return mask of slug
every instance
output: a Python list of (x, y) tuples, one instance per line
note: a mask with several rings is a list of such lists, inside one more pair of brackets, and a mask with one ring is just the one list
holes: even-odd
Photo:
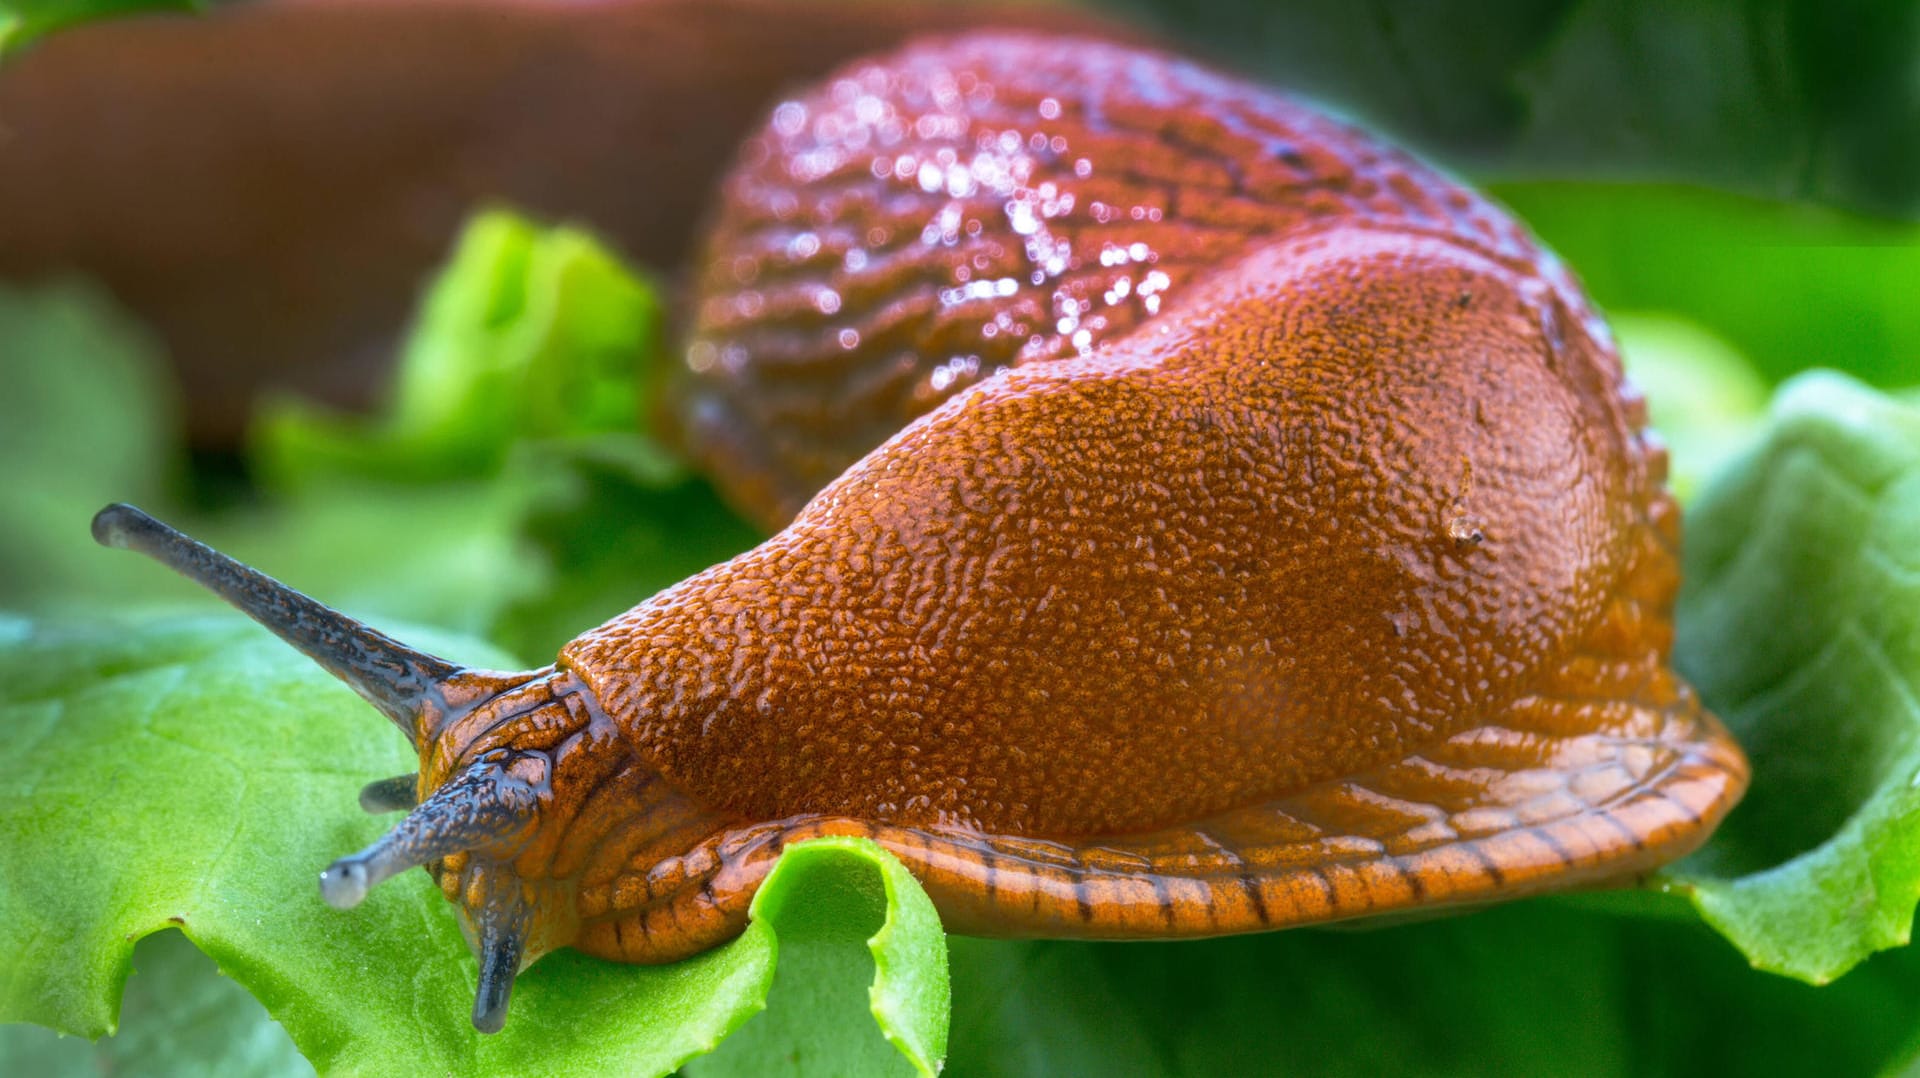
[(420, 771), (367, 787), (366, 809), (408, 811), (391, 833), (321, 874), (325, 901), (347, 908), (395, 872), (426, 865), (461, 912), (481, 966), (473, 1024), (499, 1030), (517, 971), (559, 946), (625, 962), (673, 962), (730, 939), (782, 847), (818, 835), (870, 836), (917, 874), (953, 932), (1116, 939), (1206, 936), (1493, 900), (1629, 878), (1695, 848), (1739, 797), (1748, 776), (1741, 750), (1668, 666), (1679, 522), (1659, 448), (1604, 325), (1566, 270), (1501, 209), (1395, 150), (1284, 97), (1150, 50), (1091, 41), (989, 33), (924, 42), (852, 66), (773, 110), (730, 174), (701, 259), (677, 405), (682, 442), (738, 508), (779, 531), (758, 547), (666, 590), (565, 646), (551, 666), (518, 675), (470, 670), (408, 648), (120, 504), (94, 519), (97, 540), (146, 552), (213, 590), (346, 681), (398, 726), (419, 752)]

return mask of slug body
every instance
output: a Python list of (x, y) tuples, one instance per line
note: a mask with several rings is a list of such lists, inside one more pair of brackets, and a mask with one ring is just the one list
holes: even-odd
[(1603, 326), (1567, 274), (1499, 210), (1391, 149), (1275, 95), (1150, 52), (1088, 42), (983, 35), (927, 44), (847, 70), (813, 94), (780, 104), (743, 153), (711, 235), (680, 392), (683, 440), (741, 509), (781, 530), (759, 547), (673, 587), (567, 645), (552, 668), (515, 676), (459, 670), (343, 620), (294, 595), (124, 507), (103, 511), (96, 534), (155, 553), (225, 593), (373, 698), (421, 749), (419, 777), (368, 788), (369, 808), (418, 807), (380, 844), (329, 869), (322, 888), (340, 905), (401, 868), (427, 864), (468, 919), (483, 966), (476, 1025), (498, 1029), (514, 971), (560, 945), (627, 961), (670, 962), (730, 939), (783, 845), (822, 834), (871, 835), (916, 872), (954, 931), (1133, 939), (1243, 932), (1417, 907), (1473, 903), (1640, 874), (1700, 843), (1745, 787), (1744, 757), (1667, 665), (1679, 522), (1656, 447)]

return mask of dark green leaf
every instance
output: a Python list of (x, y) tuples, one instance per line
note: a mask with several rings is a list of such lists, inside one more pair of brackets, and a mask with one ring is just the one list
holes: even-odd
[(955, 1020), (949, 1073), (975, 1078), (1040, 1074), (1099, 1078), (1110, 1075), (1532, 1076), (1871, 1075), (1887, 1065), (1915, 1025), (1911, 1001), (1920, 990), (1920, 963), (1912, 954), (1882, 955), (1837, 985), (1819, 989), (1752, 972), (1731, 949), (1697, 925), (1628, 921), (1537, 901), (1421, 924), (1356, 931), (1299, 930), (1253, 937), (1181, 943), (1113, 944), (952, 940)]
[(1766, 197), (1816, 201), (1908, 216), (1920, 214), (1920, 89), (1911, 76), (1920, 57), (1920, 8), (1904, 3), (1834, 4), (1762, 0), (1709, 4), (1632, 0), (1464, 0), (1359, 4), (1338, 0), (1104, 0), (1105, 6), (1149, 13), (1164, 30), (1361, 117), (1459, 167), (1505, 177), (1554, 175), (1710, 184)]

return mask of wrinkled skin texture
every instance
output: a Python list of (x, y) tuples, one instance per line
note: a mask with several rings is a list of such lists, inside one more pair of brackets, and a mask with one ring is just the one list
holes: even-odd
[(521, 872), (575, 871), (579, 948), (638, 961), (676, 959), (736, 933), (754, 888), (784, 843), (817, 834), (870, 834), (917, 871), (952, 926), (966, 931), (1104, 936), (1212, 934), (1523, 893), (1632, 875), (1692, 848), (1740, 794), (1747, 771), (1737, 748), (1666, 666), (1678, 523), (1639, 397), (1624, 383), (1611, 339), (1568, 275), (1501, 211), (1397, 152), (1281, 98), (1155, 54), (1086, 42), (987, 36), (930, 44), (856, 66), (775, 110), (724, 189), (680, 389), (687, 441), (744, 511), (786, 527), (761, 547), (674, 587), (566, 647), (558, 664), (588, 687), (612, 727), (595, 735), (628, 778), (554, 784), (552, 817), (582, 821)]
[(1279, 236), (1342, 222), (1450, 238), (1516, 269), (1524, 288), (1550, 287), (1596, 339), (1606, 338), (1570, 278), (1500, 209), (1402, 153), (1344, 125), (1247, 84), (1140, 50), (1093, 46), (1063, 49), (1043, 40), (981, 35), (853, 65), (817, 93), (778, 104), (770, 123), (744, 149), (706, 248), (682, 393), (690, 444), (741, 510), (776, 529), (818, 490), (906, 423), (1006, 366), (1086, 354), (1183, 302), (1182, 294)]
[[(669, 785), (725, 822), (685, 868), (718, 907), (743, 900), (783, 840), (819, 833), (872, 834), (920, 870), (951, 924), (971, 931), (1109, 936), (1218, 933), (1563, 886), (1641, 871), (1696, 844), (1745, 782), (1739, 752), (1664, 666), (1674, 523), (1630, 401), (1573, 389), (1608, 356), (1593, 340), (1561, 340), (1569, 322), (1507, 269), (1444, 241), (1341, 226), (1271, 245), (1208, 283), (1153, 326), (1096, 355), (1009, 370), (943, 406), (856, 464), (770, 542), (656, 597), (562, 652)], [(633, 859), (589, 920), (635, 914), (689, 931), (724, 931), (724, 917), (686, 917), (686, 882)], [(643, 958), (662, 942), (650, 931), (644, 948), (614, 939), (611, 953)]]
[[(1552, 367), (1593, 362), (1592, 345), (1557, 350), (1510, 272), (1442, 241), (1344, 227), (1276, 243), (1226, 271), (1151, 329), (1091, 357), (1031, 364), (987, 380), (851, 467), (772, 542), (677, 587), (563, 652), (675, 783), (699, 801), (751, 820), (813, 812), (1051, 837), (1117, 833), (1172, 824), (1396, 758), (1495, 710), (1557, 662), (1600, 612), (1624, 565), (1635, 520), (1633, 438), (1617, 399), (1579, 397)], [(1454, 521), (1472, 518), (1483, 539), (1455, 538)]]

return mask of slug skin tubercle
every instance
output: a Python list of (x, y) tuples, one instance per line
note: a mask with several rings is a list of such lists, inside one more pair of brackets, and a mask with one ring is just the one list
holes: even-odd
[(478, 673), (404, 647), (122, 505), (101, 511), (95, 537), (150, 554), (211, 588), (357, 688), (420, 750), (418, 778), (375, 781), (361, 796), (369, 810), (409, 809), (393, 833), (323, 874), (323, 897), (345, 907), (394, 871), (425, 864), (459, 908), (482, 968), (474, 1024), (498, 1030), (519, 968), (562, 945), (619, 961), (673, 962), (740, 933), (754, 892), (786, 845), (821, 835), (866, 835), (900, 857), (958, 933), (1121, 939), (1212, 936), (1631, 880), (1700, 845), (1745, 789), (1742, 751), (1668, 664), (1680, 525), (1660, 450), (1602, 323), (1565, 270), (1497, 207), (1390, 148), (1276, 95), (1143, 49), (1021, 36), (984, 35), (915, 45), (777, 105), (730, 179), (703, 262), (679, 400), (686, 444), (735, 504), (778, 533), (571, 641), (551, 667), (525, 674)]

